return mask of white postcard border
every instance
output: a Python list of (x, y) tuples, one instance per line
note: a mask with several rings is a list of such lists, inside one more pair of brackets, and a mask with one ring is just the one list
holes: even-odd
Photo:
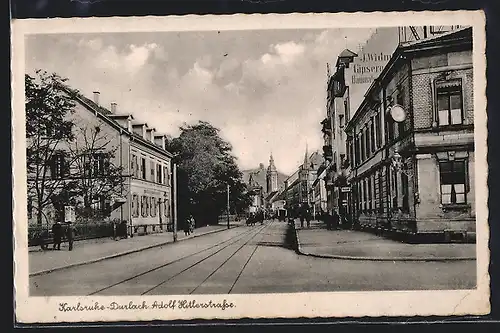
[[(486, 87), (485, 32), (485, 17), (482, 11), (422, 12), (308, 14), (265, 14), (217, 16), (213, 15), (199, 16), (193, 15), (165, 17), (92, 18), (13, 20), (12, 25), (12, 70), (13, 194), (15, 301), (16, 318), (19, 322), (32, 323), (99, 321), (146, 321), (150, 320), (264, 318), (393, 316), (468, 315), (488, 314), (490, 310), (489, 296), (489, 249), (487, 167)], [(436, 25), (457, 24), (473, 26), (474, 99), (475, 135), (475, 171), (477, 231), (477, 290), (428, 291), (334, 292), (271, 294), (171, 296), (77, 297), (30, 297), (28, 260), (26, 195), (24, 87), (24, 36), (28, 34), (54, 33), (152, 31), (238, 30), (257, 29), (296, 29), (376, 27), (411, 25)], [(194, 300), (198, 303), (212, 301), (235, 305), (223, 310), (219, 308), (191, 309), (104, 310), (65, 312), (58, 311), (60, 303), (77, 304), (91, 306), (97, 304), (106, 305), (114, 301), (125, 305), (131, 301), (138, 305), (145, 302), (150, 306), (154, 301), (167, 303), (171, 300)]]

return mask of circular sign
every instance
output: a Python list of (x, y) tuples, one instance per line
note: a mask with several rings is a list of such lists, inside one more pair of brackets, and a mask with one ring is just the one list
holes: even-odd
[(399, 105), (395, 105), (391, 107), (390, 112), (391, 116), (395, 122), (403, 122), (406, 118), (406, 113), (404, 109), (400, 106)]

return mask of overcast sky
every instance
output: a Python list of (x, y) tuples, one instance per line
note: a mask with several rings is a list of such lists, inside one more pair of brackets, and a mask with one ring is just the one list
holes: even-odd
[(161, 132), (176, 136), (180, 125), (205, 119), (220, 129), (224, 138), (231, 142), (240, 167), (244, 169), (256, 167), (262, 162), (267, 166), (271, 150), (278, 170), (291, 175), (303, 159), (306, 143), (310, 152), (321, 149), (323, 143), (319, 123), (325, 116), (326, 90), (326, 62), (335, 63), (339, 53), (347, 47), (355, 51), (374, 33), (372, 29), (333, 29), (329, 30), (272, 30), (238, 31), (131, 33), (115, 34), (61, 34), (28, 36), (26, 40), (26, 71), (31, 74), (36, 69), (42, 69), (69, 78), (69, 84), (91, 98), (93, 90), (101, 91), (101, 103), (105, 106), (117, 101), (119, 113), (132, 113), (136, 119), (144, 121)]

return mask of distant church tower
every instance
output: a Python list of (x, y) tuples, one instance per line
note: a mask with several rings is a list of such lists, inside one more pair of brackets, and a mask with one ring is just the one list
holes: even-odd
[(267, 183), (267, 193), (270, 193), (278, 190), (278, 173), (274, 163), (274, 160), (272, 154), (270, 156), (269, 165), (267, 171), (266, 179)]

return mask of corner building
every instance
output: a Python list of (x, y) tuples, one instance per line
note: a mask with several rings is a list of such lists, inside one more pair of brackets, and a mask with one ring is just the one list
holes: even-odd
[[(348, 177), (353, 199), (350, 203), (353, 221), (359, 227), (406, 236), (403, 238), (421, 241), (430, 239), (441, 240), (465, 240), (475, 235), (474, 134), (472, 45), (472, 28), (465, 28), (431, 38), (400, 44), (380, 75), (370, 87), (356, 113), (346, 126), (347, 142), (351, 169)], [(403, 122), (395, 122), (390, 113), (392, 106), (399, 106), (404, 110), (405, 118)]]

